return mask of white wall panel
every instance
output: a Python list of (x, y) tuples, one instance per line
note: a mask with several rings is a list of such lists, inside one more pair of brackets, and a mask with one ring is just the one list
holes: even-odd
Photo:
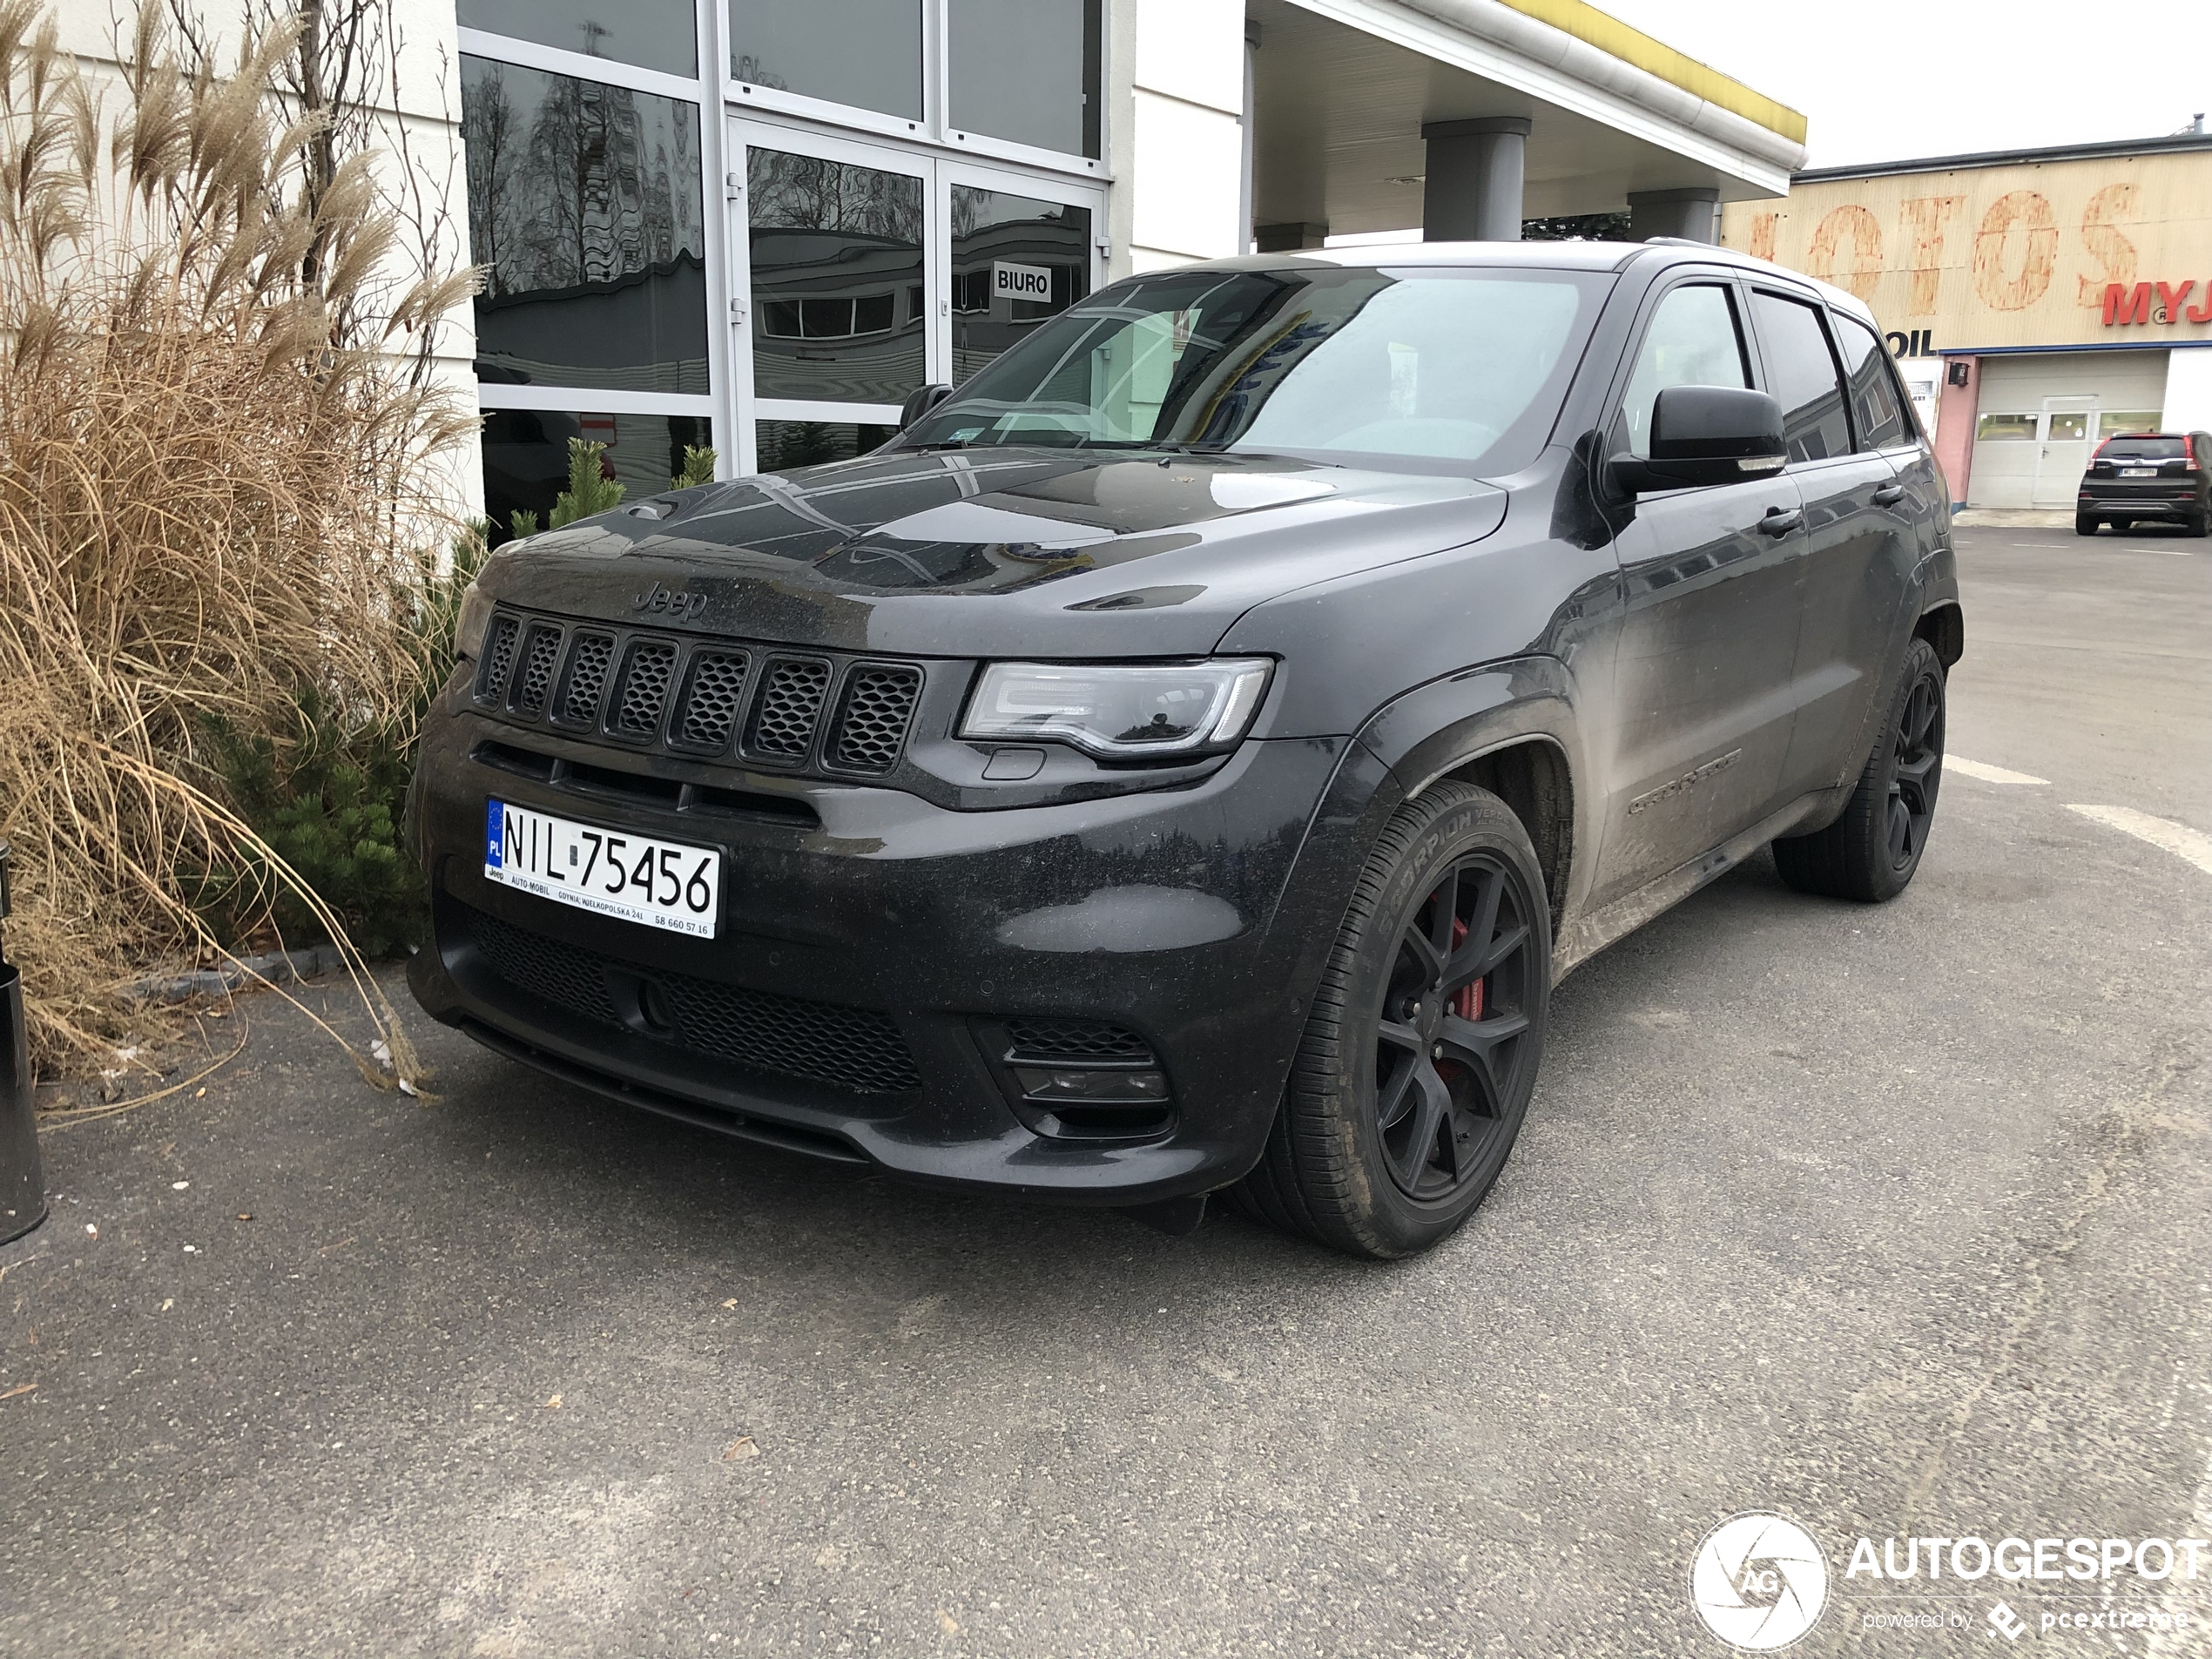
[(1238, 116), (1243, 108), (1245, 19), (1244, 0), (1136, 0), (1136, 85)]
[(1236, 117), (1137, 89), (1133, 98), (1133, 177), (1119, 184), (1133, 196), (1132, 247), (1177, 254), (1186, 260), (1232, 257), (1243, 250), (1238, 219), (1242, 188), (1242, 129)]
[(2175, 349), (2168, 353), (2163, 421), (2168, 430), (2212, 431), (2212, 348)]

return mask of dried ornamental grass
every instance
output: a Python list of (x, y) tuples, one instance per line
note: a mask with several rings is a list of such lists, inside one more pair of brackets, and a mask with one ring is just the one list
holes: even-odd
[[(196, 908), (210, 872), (256, 871), (273, 883), (305, 887), (212, 792), (197, 748), (211, 713), (236, 731), (284, 735), (306, 690), (362, 722), (407, 719), (435, 666), (422, 613), (440, 602), (437, 557), (453, 521), (425, 482), (450, 477), (449, 451), (470, 432), (470, 415), (442, 391), (412, 380), (395, 349), (468, 294), (469, 272), (381, 291), (394, 232), (365, 157), (349, 158), (309, 206), (296, 164), (316, 125), (283, 123), (270, 87), (292, 40), (281, 31), (248, 41), (226, 73), (178, 59), (150, 3), (127, 43), (111, 117), (29, 0), (0, 0), (0, 835), (15, 844), (18, 913), (9, 939), (24, 969), (33, 1055), (46, 1071), (90, 1059), (146, 1016), (123, 1001), (124, 987), (152, 965), (222, 950)], [(357, 979), (404, 1076), (411, 1065), (395, 1023), (354, 959)], [(333, 317), (388, 316), (382, 338), (348, 343)], [(336, 917), (301, 894), (343, 947)]]

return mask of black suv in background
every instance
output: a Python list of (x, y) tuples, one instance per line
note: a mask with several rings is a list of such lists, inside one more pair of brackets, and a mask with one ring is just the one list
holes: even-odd
[(1784, 878), (1809, 894), (1879, 901), (1904, 889), (1925, 847), (1941, 776), (1946, 675), (1963, 645), (1945, 487), (1866, 309), (1840, 293), (1712, 246), (1541, 244), (1429, 246), (1243, 259), (1131, 278), (1076, 304), (958, 388), (925, 388), (891, 445), (856, 461), (671, 493), (501, 550), (464, 607), (462, 667), (427, 725), (410, 823), (435, 889), (435, 944), (414, 961), (413, 988), (428, 1011), (514, 1059), (617, 1098), (744, 1137), (944, 1186), (1131, 1210), (1172, 1231), (1192, 1226), (1213, 1191), (1284, 1228), (1371, 1258), (1416, 1252), (1456, 1229), (1496, 1179), (1531, 1101), (1554, 983), (1572, 967), (1770, 843)]
[(2139, 523), (2179, 523), (2198, 538), (2212, 531), (2212, 435), (2198, 432), (2183, 434), (2129, 434), (2107, 439), (2100, 445), (2079, 486), (2075, 526), (2078, 535), (2091, 536), (2107, 523), (2125, 532)]

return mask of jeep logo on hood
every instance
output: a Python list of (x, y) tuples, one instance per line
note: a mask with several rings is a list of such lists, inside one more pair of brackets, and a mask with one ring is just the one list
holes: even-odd
[(694, 621), (704, 613), (708, 603), (708, 596), (703, 593), (669, 590), (657, 581), (649, 590), (638, 594), (633, 598), (631, 609), (647, 615), (664, 614), (678, 621)]

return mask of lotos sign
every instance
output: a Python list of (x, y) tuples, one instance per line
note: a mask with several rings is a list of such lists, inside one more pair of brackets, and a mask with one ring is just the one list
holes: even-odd
[(2175, 338), (2212, 338), (2212, 281), (2160, 282), (2153, 272), (2212, 271), (2212, 146), (2157, 152), (1800, 179), (1785, 199), (1730, 204), (1723, 212), (1724, 244), (1838, 284), (1871, 306), (1885, 332), (1942, 343), (1945, 351), (2111, 343), (2110, 328), (2149, 324)]

